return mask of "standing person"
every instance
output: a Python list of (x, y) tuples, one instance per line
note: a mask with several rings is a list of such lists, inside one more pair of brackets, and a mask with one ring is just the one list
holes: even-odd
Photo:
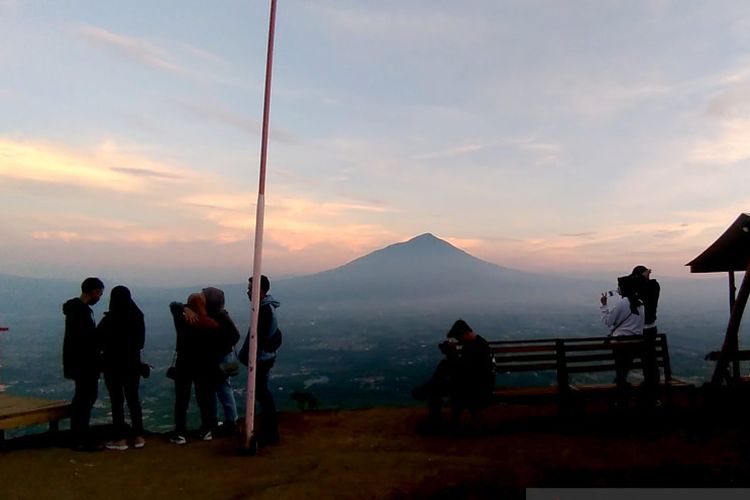
[[(202, 291), (206, 299), (206, 310), (208, 315), (219, 324), (217, 342), (218, 355), (217, 364), (229, 362), (234, 359), (234, 348), (240, 337), (239, 331), (225, 308), (225, 296), (223, 291), (214, 287), (206, 287)], [(237, 422), (238, 416), (235, 399), (230, 380), (230, 376), (224, 373), (218, 373), (216, 389), (216, 395), (224, 411), (224, 422), (223, 429), (229, 434), (235, 433), (237, 429)]]
[[(607, 294), (603, 292), (600, 299), (601, 305), (602, 321), (610, 330), (610, 335), (616, 339), (643, 335), (644, 320), (645, 316), (643, 304), (639, 297), (635, 281), (631, 276), (618, 277), (618, 293), (622, 296), (622, 300), (617, 303), (611, 310), (608, 305)], [(637, 354), (633, 349), (615, 348), (614, 352), (618, 397), (620, 409), (624, 409), (627, 404), (627, 378), (633, 359)]]
[(71, 405), (71, 429), (73, 437), (73, 448), (77, 451), (100, 451), (102, 447), (94, 442), (89, 427), (91, 411), (98, 395), (98, 384), (101, 367), (101, 343), (96, 332), (96, 325), (91, 307), (97, 303), (103, 295), (104, 283), (96, 277), (88, 277), (81, 283), (81, 296), (69, 300), (62, 306), (65, 317), (65, 331), (63, 345), (63, 368), (65, 378), (74, 380), (75, 390)]
[[(261, 408), (260, 430), (258, 434), (258, 444), (275, 444), (279, 443), (278, 418), (274, 398), (268, 387), (270, 372), (276, 360), (276, 352), (281, 342), (281, 333), (275, 313), (275, 311), (281, 304), (269, 294), (270, 288), (270, 280), (262, 274), (260, 286), (260, 303), (257, 330), (257, 339), (256, 398)], [(248, 365), (249, 351), (250, 329), (241, 348), (239, 355), (240, 360), (243, 364)], [(252, 276), (249, 280), (247, 292), (248, 297), (251, 301)]]
[(412, 391), (413, 397), (418, 400), (426, 400), (428, 404), (428, 419), (423, 425), (424, 431), (436, 431), (440, 429), (443, 397), (450, 396), (452, 411), (451, 422), (454, 427), (458, 425), (462, 411), (467, 409), (473, 417), (489, 403), (494, 387), (494, 366), (491, 350), (486, 340), (475, 332), (464, 320), (458, 319), (452, 326), (447, 334), (448, 340), (438, 345), (445, 357), (438, 365), (434, 373), (428, 382)]
[(657, 310), (660, 291), (660, 286), (657, 280), (650, 278), (652, 270), (646, 266), (640, 265), (634, 268), (631, 274), (639, 295), (644, 305), (644, 327), (643, 332), (645, 344), (643, 361), (644, 383), (645, 398), (647, 403), (652, 406), (660, 404), (657, 393), (660, 375), (656, 354), (656, 340), (658, 332), (657, 323)]
[(132, 427), (133, 447), (139, 449), (145, 446), (141, 403), (139, 397), (140, 371), (141, 361), (140, 354), (145, 342), (145, 324), (143, 314), (132, 298), (130, 290), (124, 286), (116, 286), (111, 290), (109, 309), (97, 327), (103, 343), (104, 377), (111, 403), (114, 434), (114, 440), (107, 443), (106, 448), (114, 450), (128, 450), (128, 444), (124, 415), (124, 401), (127, 401)]
[(187, 306), (177, 302), (169, 304), (176, 330), (175, 391), (175, 406), (174, 411), (175, 429), (170, 438), (171, 442), (180, 445), (187, 444), (187, 415), (193, 384), (201, 418), (201, 427), (199, 431), (199, 438), (205, 441), (213, 440), (212, 431), (216, 424), (215, 386), (217, 377), (216, 352), (216, 337), (219, 324), (207, 315), (205, 297), (200, 293), (195, 293), (188, 296)]

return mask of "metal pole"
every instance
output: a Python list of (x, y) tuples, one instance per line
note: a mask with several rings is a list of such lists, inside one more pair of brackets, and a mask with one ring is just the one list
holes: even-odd
[(257, 331), (259, 311), (263, 232), (264, 224), (265, 189), (267, 149), (269, 130), (269, 121), (273, 54), (275, 30), (276, 0), (271, 0), (266, 67), (265, 86), (260, 159), (260, 170), (257, 201), (253, 267), (253, 276), (251, 294), (251, 313), (246, 400), (246, 410), (243, 446), (245, 450), (254, 452), (257, 446), (257, 442), (254, 431), (256, 374), (257, 366)]

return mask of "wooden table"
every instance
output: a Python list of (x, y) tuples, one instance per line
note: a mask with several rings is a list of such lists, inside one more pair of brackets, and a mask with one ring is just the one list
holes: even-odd
[(70, 411), (71, 405), (69, 401), (44, 399), (44, 398), (11, 395), (7, 393), (0, 393), (0, 440), (4, 439), (4, 431), (8, 429), (33, 425), (48, 423), (50, 432), (57, 432), (59, 425), (59, 420), (70, 417)]

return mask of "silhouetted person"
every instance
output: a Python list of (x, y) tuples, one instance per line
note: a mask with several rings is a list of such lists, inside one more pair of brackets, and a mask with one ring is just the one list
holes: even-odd
[(127, 401), (132, 427), (133, 447), (142, 448), (145, 444), (142, 411), (139, 394), (141, 360), (140, 354), (145, 342), (145, 324), (143, 314), (132, 298), (130, 290), (124, 286), (116, 286), (111, 290), (109, 309), (97, 327), (103, 343), (104, 377), (111, 403), (114, 440), (107, 443), (106, 448), (116, 450), (124, 450), (128, 448), (127, 432), (124, 416), (124, 402)]
[(643, 332), (645, 344), (643, 359), (644, 389), (646, 402), (650, 405), (659, 404), (658, 397), (658, 387), (660, 376), (656, 353), (656, 340), (658, 332), (657, 323), (657, 310), (660, 292), (660, 286), (657, 280), (650, 278), (652, 270), (645, 266), (639, 265), (634, 268), (631, 274), (639, 296), (644, 305), (644, 327)]
[[(622, 298), (611, 310), (608, 304), (607, 295), (603, 293), (600, 300), (601, 304), (602, 321), (610, 330), (610, 335), (614, 340), (637, 336), (642, 336), (645, 315), (643, 305), (639, 297), (634, 279), (630, 276), (618, 277), (618, 292)], [(616, 376), (615, 381), (617, 385), (619, 409), (624, 409), (627, 403), (627, 390), (628, 386), (627, 379), (634, 357), (642, 353), (630, 348), (614, 348)]]
[(212, 432), (216, 424), (215, 386), (218, 372), (216, 340), (219, 324), (207, 315), (205, 297), (200, 293), (190, 294), (186, 305), (176, 302), (170, 303), (170, 310), (172, 314), (176, 331), (175, 390), (175, 406), (174, 411), (175, 429), (170, 438), (171, 442), (180, 445), (186, 444), (187, 415), (192, 389), (195, 385), (195, 393), (201, 417), (200, 439), (207, 441), (213, 438)]
[[(257, 331), (257, 361), (255, 386), (256, 394), (256, 399), (261, 408), (260, 428), (258, 434), (258, 444), (275, 444), (279, 442), (278, 421), (277, 412), (273, 396), (268, 387), (270, 372), (276, 360), (276, 354), (281, 338), (281, 332), (278, 327), (275, 311), (281, 304), (269, 294), (270, 282), (266, 276), (262, 274), (260, 286), (260, 302)], [(249, 329), (239, 354), (240, 361), (248, 366), (250, 331)], [(249, 280), (247, 295), (251, 301), (252, 276)]]
[(424, 425), (424, 430), (433, 431), (438, 429), (441, 423), (441, 414), (444, 396), (449, 396), (452, 411), (451, 424), (458, 425), (462, 411), (467, 409), (473, 417), (482, 409), (486, 408), (491, 398), (494, 387), (494, 366), (490, 347), (486, 340), (474, 332), (464, 320), (459, 319), (452, 326), (447, 334), (448, 340), (438, 345), (445, 357), (439, 364), (429, 381), (411, 392), (415, 399), (428, 401), (428, 419)]
[[(225, 296), (222, 290), (212, 287), (206, 287), (202, 291), (206, 299), (206, 313), (219, 324), (216, 341), (217, 345), (217, 364), (230, 361), (234, 356), (234, 348), (240, 337), (239, 331), (225, 308)], [(236, 431), (238, 415), (235, 399), (229, 376), (224, 373), (217, 373), (216, 395), (224, 411), (224, 431), (230, 434)]]
[(97, 303), (103, 295), (104, 285), (100, 279), (90, 276), (81, 283), (81, 296), (69, 300), (62, 306), (65, 317), (65, 331), (63, 345), (63, 368), (65, 378), (74, 380), (75, 390), (71, 405), (71, 431), (73, 439), (73, 446), (76, 451), (97, 451), (103, 448), (94, 442), (89, 429), (91, 411), (98, 395), (98, 383), (101, 370), (101, 342), (96, 331), (96, 325), (91, 307)]

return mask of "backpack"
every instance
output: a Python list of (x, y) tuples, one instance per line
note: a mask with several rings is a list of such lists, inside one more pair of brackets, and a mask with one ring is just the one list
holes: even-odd
[(266, 341), (262, 349), (263, 351), (271, 353), (272, 352), (276, 352), (282, 344), (283, 337), (281, 329), (277, 328), (274, 334), (270, 335)]

